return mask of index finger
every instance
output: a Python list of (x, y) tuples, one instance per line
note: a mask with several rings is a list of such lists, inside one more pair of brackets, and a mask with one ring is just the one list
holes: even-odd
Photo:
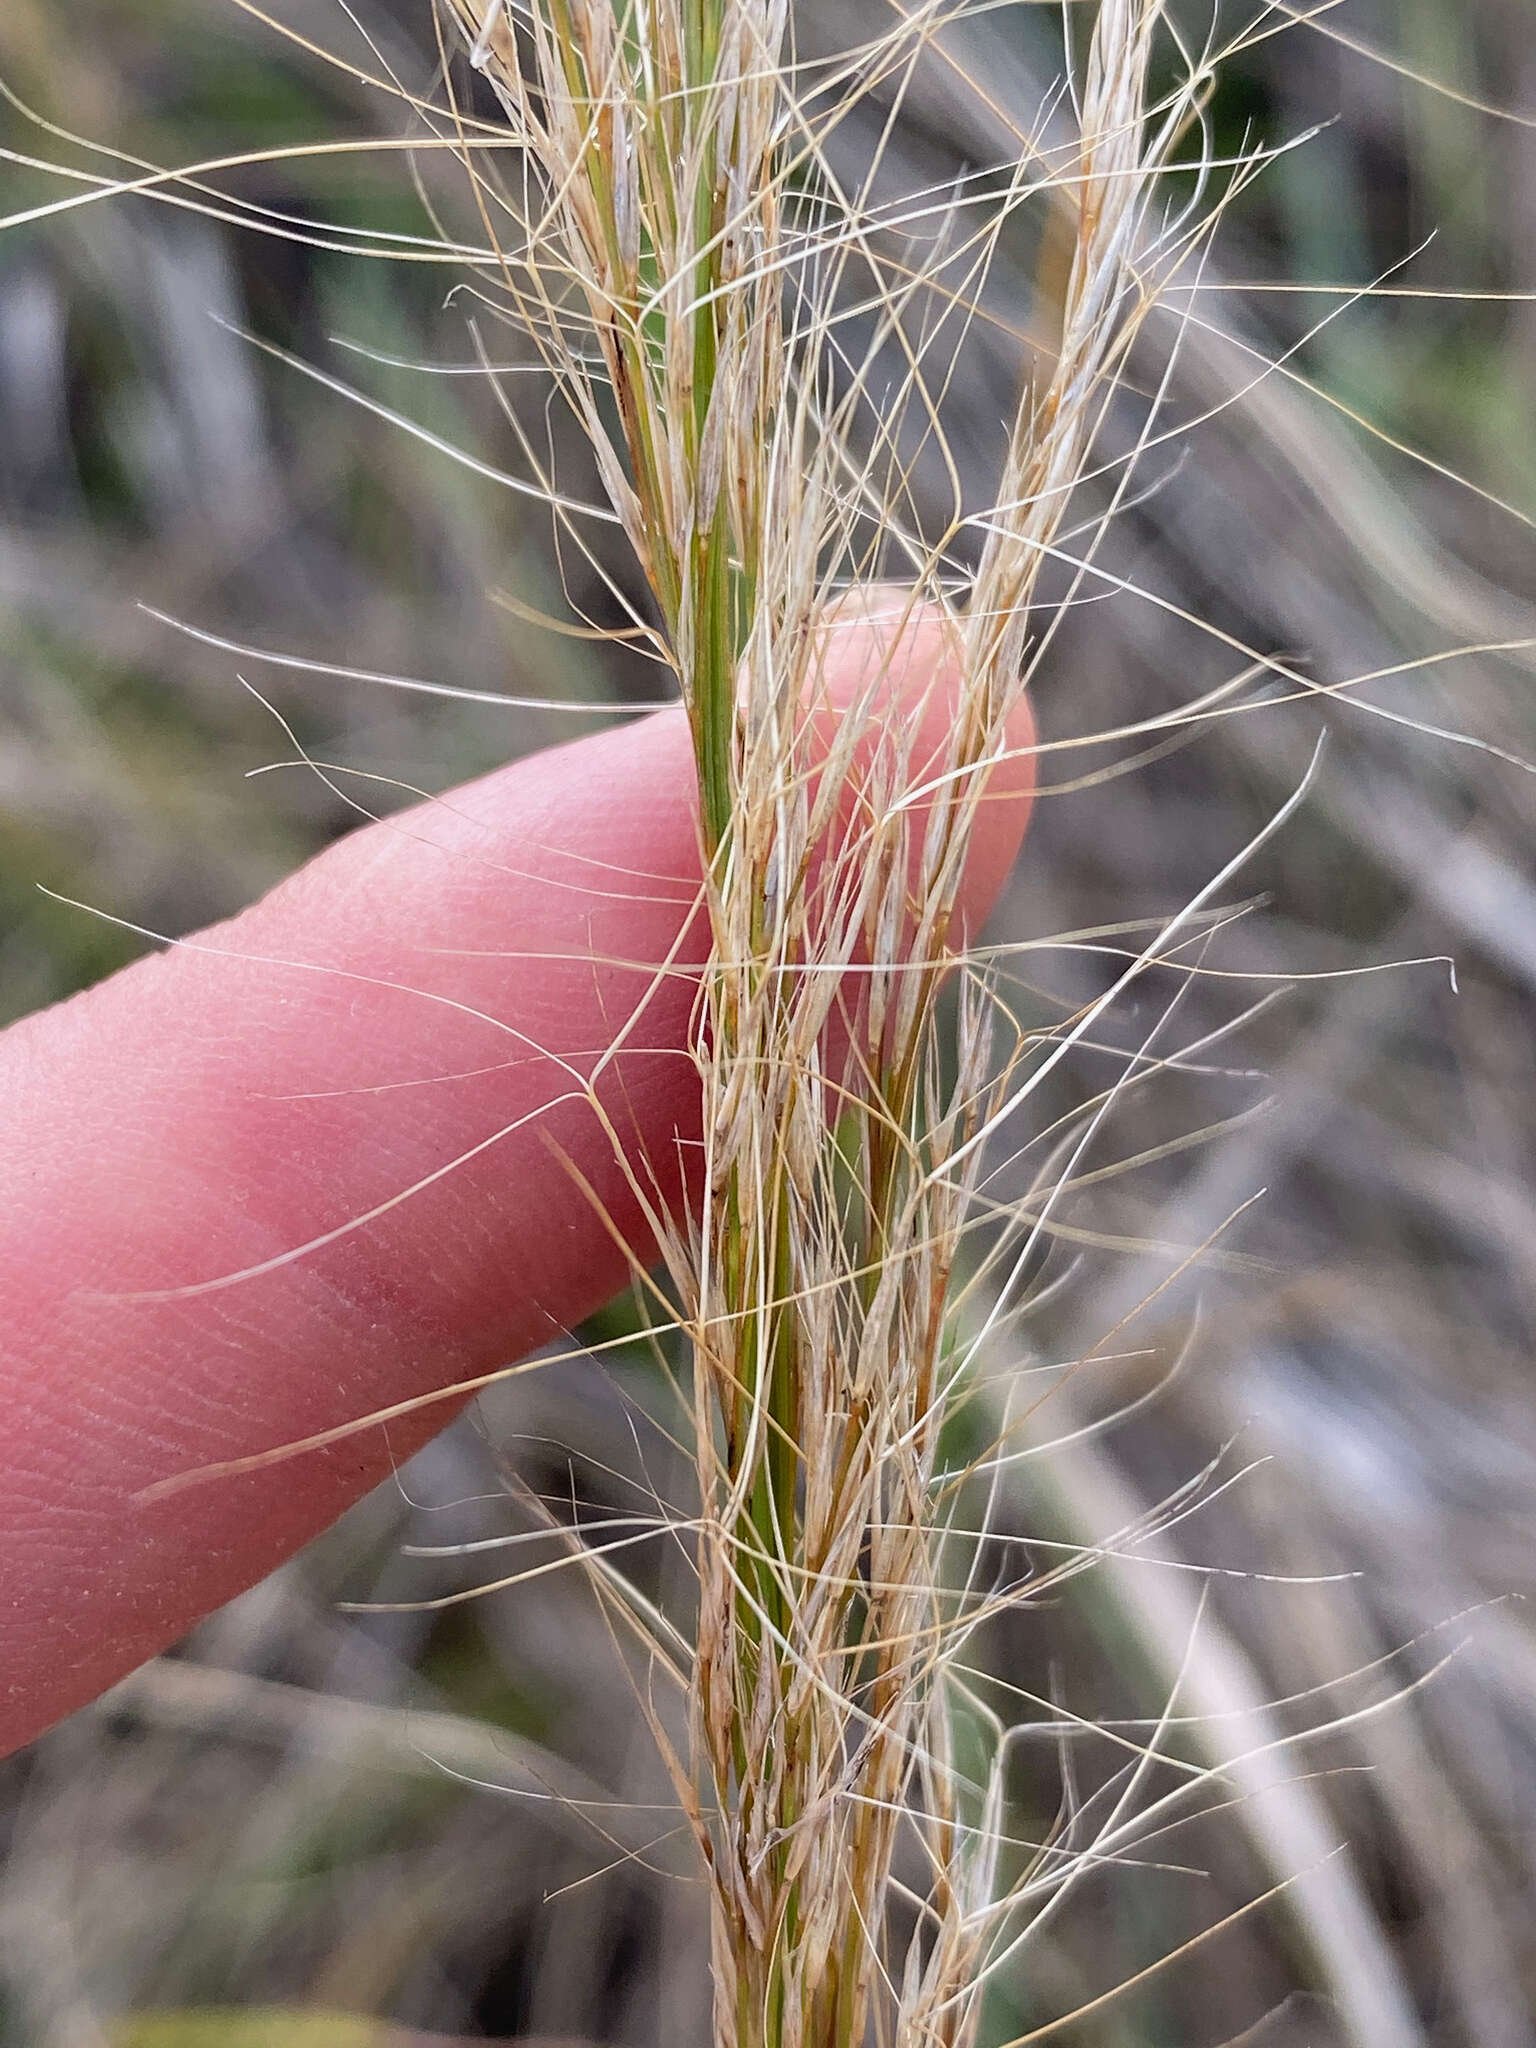
[[(296, 1457), (145, 1501), (144, 1490), (192, 1469), (244, 1459), (486, 1374), (558, 1336), (622, 1286), (629, 1261), (592, 1199), (641, 1258), (650, 1238), (630, 1170), (667, 1206), (680, 1202), (700, 1133), (700, 1087), (688, 1037), (704, 947), (690, 743), (682, 715), (667, 712), (538, 756), (336, 845), (250, 911), (17, 1027), (0, 1042), (0, 1240), (0, 1394), (8, 1420), (0, 1446), (0, 1750), (19, 1744), (155, 1653), (317, 1533), (449, 1418), (441, 1403)], [(1032, 771), (1026, 754), (998, 771), (967, 873), (964, 914), (984, 915), (1022, 835)], [(904, 664), (925, 686), (923, 717), (943, 722), (947, 641), (918, 625)], [(833, 665), (856, 666), (872, 629), (849, 625)]]

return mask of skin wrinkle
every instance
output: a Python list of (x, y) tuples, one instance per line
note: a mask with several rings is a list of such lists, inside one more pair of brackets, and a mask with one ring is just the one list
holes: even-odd
[[(270, 1467), (141, 1502), (141, 1488), (208, 1463), (270, 1449), (394, 1402), (492, 1370), (558, 1337), (624, 1284), (627, 1263), (551, 1145), (575, 1158), (631, 1244), (647, 1247), (634, 1196), (591, 1109), (563, 1102), (390, 1212), (304, 1257), (224, 1290), (145, 1302), (126, 1295), (208, 1281), (285, 1253), (399, 1192), (574, 1083), (489, 1019), (573, 1047), (580, 1072), (648, 989), (646, 969), (591, 960), (701, 960), (708, 935), (697, 901), (693, 763), (684, 720), (671, 711), (520, 762), (397, 824), (362, 829), (202, 942), (264, 959), (172, 948), (0, 1038), (0, 1413), (0, 1750), (16, 1745), (87, 1699), (281, 1561), (451, 1418), (446, 1405)], [(699, 1145), (698, 1075), (686, 1050), (695, 985), (677, 973), (659, 981), (600, 1093), (625, 1145), (675, 1204)], [(1028, 804), (986, 806), (968, 901), (979, 916), (1012, 860)], [(304, 961), (447, 994), (483, 1017), (411, 993), (272, 962)], [(944, 645), (931, 638), (917, 667), (930, 682)], [(1033, 781), (1027, 760), (1005, 772), (1017, 796)]]

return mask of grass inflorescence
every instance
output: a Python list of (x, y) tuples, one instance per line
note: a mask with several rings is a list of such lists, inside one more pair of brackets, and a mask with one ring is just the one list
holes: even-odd
[[(828, 142), (854, 99), (900, 83), (942, 21), (927, 8), (875, 45), (806, 72), (779, 0), (542, 0), (517, 11), (454, 0), (453, 12), (518, 144), (517, 176), (478, 174), (483, 222), (504, 252), (503, 309), (530, 338), (583, 426), (654, 603), (659, 650), (676, 675), (693, 734), (712, 949), (696, 1024), (706, 1133), (696, 1206), (682, 1226), (654, 1214), (692, 1359), (697, 1605), (689, 1653), (656, 1644), (688, 1700), (682, 1746), (653, 1717), (710, 1881), (719, 2048), (854, 2048), (867, 2037), (960, 2045), (972, 2039), (986, 1959), (1048, 1853), (1015, 1882), (999, 1883), (1005, 1743), (976, 1782), (954, 1751), (955, 1658), (1002, 1595), (975, 1579), (978, 1545), (957, 1533), (963, 1483), (939, 1470), (946, 1415), (982, 1353), (957, 1337), (954, 1296), (988, 1129), (1012, 1098), (1016, 1060), (995, 1058), (989, 988), (957, 952), (956, 899), (988, 778), (1030, 738), (1022, 697), (1043, 637), (1031, 600), (1130, 345), (1171, 259), (1188, 255), (1209, 222), (1198, 202), (1154, 222), (1160, 172), (1196, 105), (1191, 80), (1154, 108), (1147, 81), (1161, 10), (1149, 0), (1107, 0), (1083, 63), (1072, 140), (1032, 146), (976, 227), (961, 196), (905, 209), (937, 223), (930, 235), (832, 170)], [(925, 438), (942, 442), (942, 388), (956, 344), (948, 316), (984, 289), (990, 248), (1027, 200), (1064, 211), (1072, 236), (1054, 367), (1022, 400), (986, 518), (957, 502), (951, 532), (927, 537), (905, 523), (900, 469)], [(829, 700), (840, 591), (878, 571), (860, 672)], [(904, 1829), (919, 1844), (910, 1880), (894, 1876)], [(907, 1932), (896, 1941), (893, 1886), (908, 1902)]]

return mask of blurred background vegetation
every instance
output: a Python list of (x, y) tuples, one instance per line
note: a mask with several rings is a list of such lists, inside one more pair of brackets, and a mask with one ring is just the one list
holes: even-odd
[[(1002, 1511), (1044, 1542), (1104, 1541), (1206, 1469), (1253, 1468), (1158, 1549), (1220, 1577), (1120, 1562), (997, 1630), (989, 1660), (1023, 1689), (1132, 1734), (1174, 1696), (1179, 1753), (1228, 1771), (1227, 1809), (1101, 1874), (1001, 1983), (986, 2018), (993, 2043), (1025, 2035), (1168, 1955), (1175, 1960), (1052, 2036), (1078, 2048), (1442, 2044), (1505, 2048), (1536, 2041), (1536, 1192), (1536, 916), (1530, 775), (1536, 585), (1536, 45), (1525, 0), (1348, 0), (1249, 48), (1223, 75), (1212, 114), (1227, 147), (1317, 133), (1272, 165), (1230, 216), (1171, 383), (1170, 419), (1192, 423), (1112, 529), (1102, 562), (1162, 601), (1095, 603), (1069, 615), (1037, 702), (1047, 738), (1077, 737), (1181, 703), (1234, 665), (1180, 610), (1348, 691), (1222, 720), (1128, 776), (1103, 775), (1124, 747), (1046, 755), (1047, 798), (995, 936), (1024, 945), (1018, 1012), (1038, 1027), (1105, 986), (1114, 958), (1039, 942), (1168, 913), (1209, 879), (1297, 783), (1323, 721), (1332, 741), (1307, 809), (1241, 884), (1248, 905), (1179, 996), (1178, 1043), (1222, 1032), (1263, 992), (1277, 1001), (1119, 1113), (1103, 1160), (1141, 1162), (1078, 1187), (1058, 1214), (1060, 1281), (1028, 1328), (1029, 1360), (1080, 1359), (1150, 1294), (1119, 1354), (1046, 1405), (1041, 1435), (1068, 1435), (1182, 1370), (1126, 1421), (1022, 1467)], [(555, 558), (545, 517), (381, 416), (392, 409), (495, 467), (518, 462), (493, 396), (476, 368), (449, 266), (364, 260), (305, 232), (259, 232), (201, 207), (124, 197), (24, 220), (0, 242), (0, 1017), (56, 1000), (142, 950), (141, 938), (39, 893), (37, 885), (170, 935), (236, 910), (356, 816), (305, 769), (247, 777), (302, 747), (317, 758), (433, 790), (578, 729), (572, 718), (413, 694), (210, 648), (151, 614), (314, 664), (578, 702), (655, 688), (601, 647), (531, 631), (495, 594), (549, 609), (602, 599)], [(618, 1503), (665, 1452), (630, 1426), (649, 1370), (640, 1354), (616, 1373), (563, 1369), (490, 1401), (302, 1558), (0, 1774), (0, 2040), (189, 2048), (532, 2036), (660, 2048), (707, 2038), (699, 1911), (665, 1816), (666, 1788), (598, 1617), (570, 1582), (428, 1614), (343, 1615), (336, 1606), (463, 1584), (468, 1567), (401, 1551), (502, 1526), (501, 1479)], [(126, 166), (268, 155), (215, 181), (227, 194), (330, 229), (420, 235), (463, 203), (451, 163), (397, 152), (272, 158), (288, 144), (409, 132), (395, 108), (234, 0), (8, 0), (0, 24), (5, 214), (23, 216)], [(1049, 328), (1049, 253), (1023, 239), (1001, 265), (952, 424), (979, 502), (1025, 358), (1016, 331)], [(366, 0), (367, 43), (338, 0), (274, 0), (275, 19), (350, 62), (429, 88), (438, 62), (427, 0)], [(938, 66), (903, 115), (891, 176), (924, 184), (1007, 153), (1003, 129)], [(1028, 118), (1062, 61), (1057, 12), (992, 8), (955, 33), (999, 102)], [(1176, 989), (1145, 990), (1059, 1085), (1062, 1109), (1091, 1095)], [(1063, 1797), (1057, 1741), (1021, 1744), (1015, 1825), (1038, 1835)], [(802, 14), (809, 47), (879, 30), (878, 0), (831, 0)], [(1307, 1747), (1251, 1758), (1272, 1738), (1381, 1707)], [(1068, 1741), (1081, 1798), (1115, 1763)], [(1123, 453), (1138, 424), (1130, 401), (1106, 443)], [(1029, 1160), (999, 1166), (997, 1193), (1019, 1193)], [(1183, 1943), (1283, 1886), (1184, 1955)], [(1215, 1232), (1216, 1252), (1163, 1284)]]

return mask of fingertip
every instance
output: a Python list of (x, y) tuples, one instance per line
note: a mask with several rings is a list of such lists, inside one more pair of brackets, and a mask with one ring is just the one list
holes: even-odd
[(953, 736), (969, 691), (964, 624), (946, 605), (917, 597), (908, 587), (877, 583), (845, 593), (827, 613), (828, 639), (817, 670), (825, 718), (835, 721), (852, 714), (870, 721), (870, 754), (889, 731), (908, 749), (908, 781), (915, 786), (953, 776), (976, 797), (969, 848), (955, 913), (964, 933), (974, 933), (992, 911), (1018, 855), (1029, 824), (1037, 781), (1035, 720), (1028, 694), (1021, 690), (1007, 712), (1001, 744), (981, 766), (956, 769), (952, 759)]

